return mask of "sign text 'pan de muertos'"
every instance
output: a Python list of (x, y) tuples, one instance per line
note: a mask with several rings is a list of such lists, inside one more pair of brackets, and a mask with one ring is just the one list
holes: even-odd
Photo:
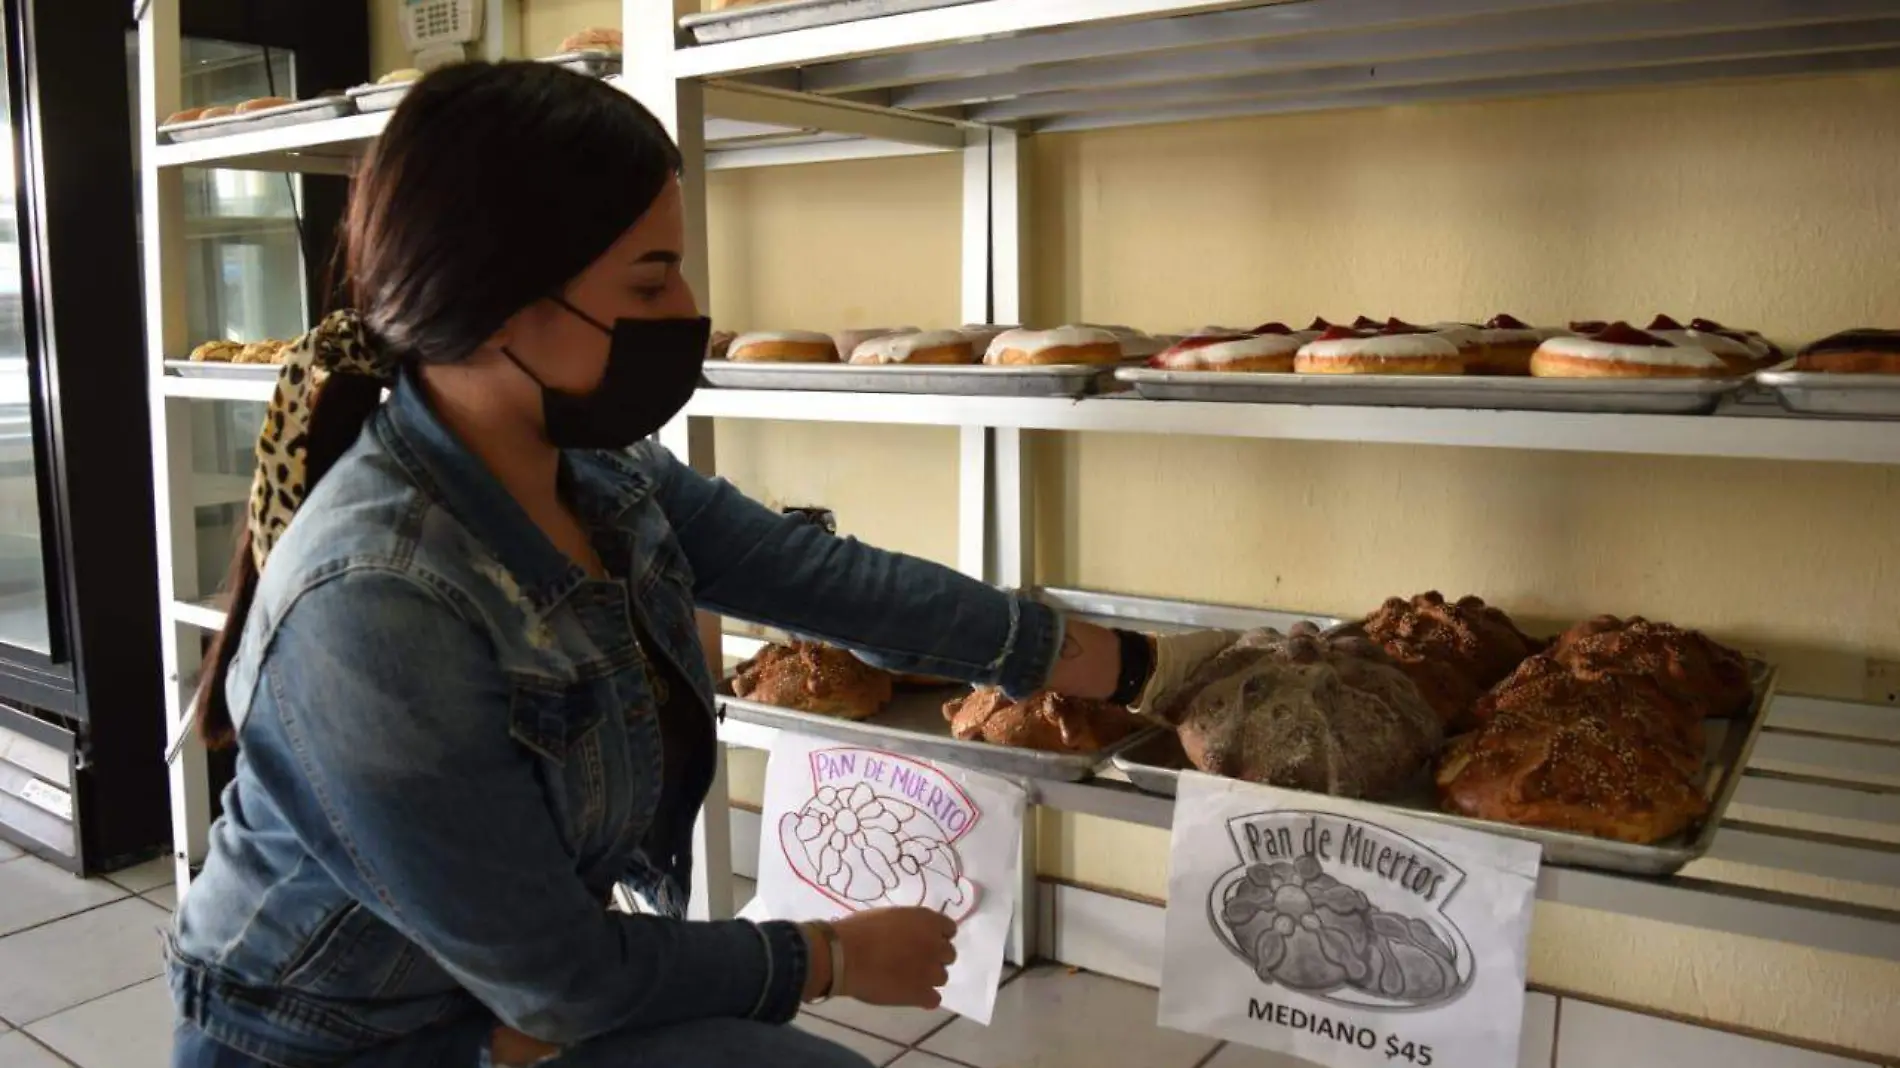
[(1327, 1065), (1500, 1068), (1516, 1065), (1525, 993), (1525, 962), (1540, 854), (1538, 845), (1397, 815), (1389, 809), (1325, 796), (1258, 786), (1189, 772), (1181, 777), (1174, 824), (1160, 1023), (1281, 1052)]
[(877, 749), (807, 738), (781, 731), (772, 749), (761, 823), (757, 899), (745, 912), (752, 918), (831, 919), (874, 908), (901, 906), (930, 908), (958, 921), (957, 958), (943, 993), (943, 1006), (982, 1023), (989, 1020), (1001, 974), (1003, 956), (1018, 895), (1025, 794), (1019, 786), (1000, 778)]

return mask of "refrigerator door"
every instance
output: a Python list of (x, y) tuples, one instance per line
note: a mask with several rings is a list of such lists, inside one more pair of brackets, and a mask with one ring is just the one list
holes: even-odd
[[(0, 128), (10, 132), (0, 143), (0, 643), (44, 655), (51, 655), (53, 619), (49, 604), (39, 461), (35, 435), (32, 374), (28, 356), (26, 273), (20, 236), (20, 186), (15, 157), (16, 114), (9, 92), (0, 91)], [(0, 80), (10, 59), (0, 49)]]

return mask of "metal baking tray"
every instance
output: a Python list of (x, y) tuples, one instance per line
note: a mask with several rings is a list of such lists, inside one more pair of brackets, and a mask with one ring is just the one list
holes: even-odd
[(1778, 368), (1756, 373), (1755, 381), (1773, 390), (1786, 410), (1801, 413), (1856, 417), (1900, 418), (1900, 375), (1810, 372)]
[(705, 44), (959, 5), (973, 0), (784, 0), (779, 2), (686, 16), (680, 19), (680, 26), (689, 32), (697, 43)]
[(373, 112), (395, 109), (416, 82), (407, 81), (381, 85), (363, 85), (349, 88), (345, 93), (355, 104), (359, 112)]
[(955, 738), (941, 710), (944, 704), (969, 692), (968, 687), (950, 686), (898, 691), (892, 701), (873, 718), (857, 721), (787, 709), (730, 696), (727, 683), (720, 688), (719, 700), (727, 716), (740, 721), (897, 752), (1007, 776), (1078, 782), (1119, 750), (1159, 732), (1154, 728), (1141, 728), (1101, 752), (1063, 753), (994, 745), (985, 742)]
[(992, 366), (988, 365), (860, 365), (836, 363), (735, 362), (726, 360), (707, 360), (704, 365), (704, 378), (709, 385), (724, 388), (1010, 396), (1081, 397), (1115, 387), (1113, 365)]
[(167, 360), (163, 363), (168, 372), (180, 377), (255, 381), (260, 380), (275, 381), (282, 367), (282, 363), (237, 363), (226, 361), (207, 361)]
[[(744, 722), (875, 747), (1005, 775), (1063, 781), (1080, 781), (1121, 749), (1143, 742), (1158, 731), (1144, 728), (1100, 752), (1073, 754), (1024, 749), (954, 738), (942, 713), (943, 704), (968, 692), (962, 685), (901, 690), (884, 710), (866, 720), (854, 721), (783, 708), (730, 696), (728, 679), (721, 684), (719, 700), (728, 716)], [(1303, 619), (1326, 625), (1338, 621), (1310, 615), (1240, 607), (1208, 606), (1168, 600), (1052, 588), (1029, 590), (1029, 595), (1076, 618), (1099, 623), (1135, 624), (1158, 631), (1216, 626), (1239, 629), (1268, 626), (1284, 629)]]
[(1656, 414), (1708, 414), (1746, 383), (1746, 378), (1686, 379), (1539, 378), (1526, 376), (1394, 375), (1315, 375), (1280, 372), (1213, 372), (1123, 368), (1115, 376), (1148, 399), (1322, 405), (1339, 405)]
[(540, 62), (552, 63), (582, 74), (600, 78), (618, 75), (622, 72), (623, 62), (621, 52), (598, 49), (584, 49), (560, 53), (542, 58)]
[(321, 97), (243, 114), (237, 114), (206, 120), (177, 123), (159, 127), (157, 134), (162, 142), (181, 143), (343, 117), (356, 113), (358, 105), (348, 95)]
[[(1407, 791), (1382, 803), (1416, 817), (1540, 843), (1545, 863), (1652, 876), (1672, 875), (1709, 851), (1746, 767), (1775, 692), (1776, 670), (1765, 663), (1752, 660), (1754, 697), (1744, 715), (1736, 719), (1706, 719), (1708, 746), (1704, 787), (1711, 808), (1698, 826), (1662, 843), (1638, 845), (1569, 832), (1495, 822), (1440, 811), (1431, 775), (1425, 774)], [(1142, 791), (1174, 797), (1180, 772), (1188, 764), (1176, 736), (1162, 732), (1123, 749), (1112, 756), (1112, 765)]]

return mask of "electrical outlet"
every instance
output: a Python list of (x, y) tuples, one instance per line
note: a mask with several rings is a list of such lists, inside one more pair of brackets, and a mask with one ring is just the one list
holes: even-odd
[(1863, 697), (1870, 702), (1900, 707), (1900, 662), (1871, 659), (1867, 662)]

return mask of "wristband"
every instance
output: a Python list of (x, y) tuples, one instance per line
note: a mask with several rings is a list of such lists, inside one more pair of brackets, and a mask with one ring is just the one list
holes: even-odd
[(842, 995), (844, 987), (844, 956), (842, 944), (834, 927), (828, 921), (814, 920), (807, 922), (806, 926), (818, 933), (827, 947), (830, 965), (830, 975), (826, 990), (820, 995), (809, 1000), (809, 1004), (820, 1004)]
[(1107, 699), (1110, 703), (1123, 706), (1131, 706), (1139, 699), (1152, 677), (1155, 659), (1154, 649), (1149, 638), (1145, 634), (1117, 628), (1113, 630), (1118, 640), (1120, 652), (1119, 676), (1115, 690)]

